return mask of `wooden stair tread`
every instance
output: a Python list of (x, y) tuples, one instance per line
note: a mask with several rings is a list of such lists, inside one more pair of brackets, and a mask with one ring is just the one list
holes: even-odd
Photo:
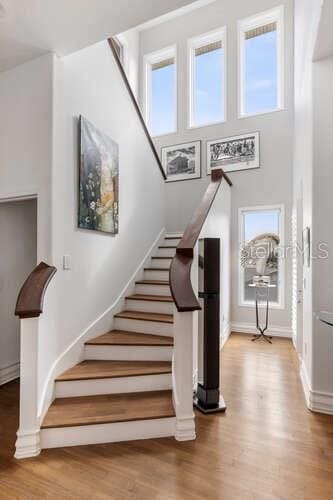
[(171, 373), (171, 362), (167, 361), (126, 361), (104, 360), (84, 360), (84, 361), (76, 365), (65, 372), (56, 379), (57, 382), (95, 379), (116, 378), (160, 374)]
[(87, 342), (86, 341), (86, 345), (115, 345), (148, 346), (173, 346), (173, 338), (171, 337), (140, 333), (134, 332), (130, 332), (118, 330), (113, 330)]
[(174, 257), (159, 256), (153, 256), (152, 259), (157, 259), (172, 260), (173, 258)]
[(168, 249), (175, 249), (178, 247), (175, 245), (162, 245), (157, 248)]
[(164, 266), (164, 268), (154, 267), (146, 267), (145, 266), (144, 271), (158, 271), (169, 272), (169, 268), (165, 268)]
[(140, 280), (135, 282), (137, 283), (135, 284), (140, 284), (157, 285), (169, 285), (169, 281), (161, 280)]
[(140, 294), (134, 294), (127, 296), (126, 299), (133, 300), (151, 301), (154, 302), (173, 302), (173, 300), (171, 296), (154, 295)]
[(182, 239), (182, 236), (167, 236), (163, 239), (168, 240), (169, 240), (180, 239), (178, 240)]
[(42, 424), (42, 429), (49, 428), (89, 425), (110, 423), (175, 417), (175, 414), (172, 401), (172, 391), (154, 391), (137, 393), (87, 396), (62, 398), (56, 399), (50, 407), (46, 415)]
[(115, 318), (131, 319), (136, 320), (152, 321), (156, 322), (167, 323), (173, 323), (173, 315), (171, 314), (154, 313), (150, 312), (145, 312), (129, 310), (125, 310), (121, 312), (114, 315)]

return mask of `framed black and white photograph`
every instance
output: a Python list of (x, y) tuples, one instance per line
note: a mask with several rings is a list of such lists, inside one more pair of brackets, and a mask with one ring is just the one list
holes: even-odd
[(187, 143), (171, 146), (161, 148), (162, 165), (167, 177), (166, 182), (180, 181), (193, 179), (201, 177), (201, 140)]
[(207, 142), (207, 175), (210, 175), (212, 169), (221, 168), (226, 172), (231, 172), (257, 168), (260, 168), (260, 155), (259, 132), (256, 132), (239, 136), (235, 136)]

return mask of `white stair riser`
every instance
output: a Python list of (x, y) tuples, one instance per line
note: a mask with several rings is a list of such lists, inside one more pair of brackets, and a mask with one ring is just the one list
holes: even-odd
[(169, 259), (153, 258), (155, 259), (151, 259), (151, 267), (156, 267), (170, 269), (171, 264), (172, 260), (171, 258)]
[(115, 442), (154, 438), (174, 436), (175, 432), (175, 417), (169, 418), (155, 419), (92, 425), (67, 427), (46, 429), (41, 429), (41, 449), (51, 448)]
[(157, 257), (168, 257), (173, 258), (176, 252), (176, 249), (174, 248), (158, 248), (158, 250), (156, 254)]
[(130, 319), (124, 318), (115, 318), (115, 329), (143, 333), (154, 334), (168, 336), (173, 336), (173, 323), (166, 323), (151, 321)]
[(85, 359), (96, 360), (108, 360), (141, 361), (172, 361), (173, 346), (107, 346), (85, 345)]
[(180, 239), (183, 237), (183, 233), (179, 232), (175, 232), (171, 233), (166, 233), (164, 236), (164, 240), (167, 237), (176, 237)]
[(172, 314), (173, 310), (173, 302), (165, 302), (144, 300), (136, 300), (126, 299), (125, 308), (128, 310), (133, 310), (143, 312), (149, 312), (165, 314)]
[(161, 280), (168, 281), (169, 279), (169, 269), (164, 270), (166, 271), (146, 270), (144, 272), (144, 278), (142, 279), (151, 280)]
[(56, 398), (71, 397), (109, 394), (140, 392), (164, 390), (168, 390), (172, 388), (171, 374), (158, 374), (153, 375), (149, 375), (130, 377), (124, 377), (104, 379), (96, 379), (69, 381), (56, 382), (55, 387), (55, 392)]
[(169, 285), (158, 285), (140, 284), (136, 284), (135, 287), (135, 292), (136, 294), (157, 295), (170, 296), (171, 294)]
[(180, 243), (181, 239), (182, 238), (172, 237), (172, 239), (165, 239), (163, 245), (168, 246), (176, 246)]

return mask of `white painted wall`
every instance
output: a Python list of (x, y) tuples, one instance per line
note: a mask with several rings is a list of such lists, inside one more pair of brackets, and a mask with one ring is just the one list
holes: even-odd
[(39, 58), (8, 71), (0, 72), (0, 108), (1, 112), (0, 129), (0, 199), (4, 199), (19, 196), (38, 194), (38, 259), (49, 261), (51, 257), (51, 223), (50, 216), (51, 182), (52, 130), (52, 100), (53, 56), (49, 54)]
[[(39, 388), (40, 398), (50, 375), (51, 366), (56, 370), (61, 368), (53, 365), (61, 356), (95, 320), (105, 312), (117, 298), (164, 226), (165, 185), (119, 72), (107, 42), (103, 42), (55, 61), (54, 103), (53, 192), (53, 263), (58, 269), (54, 284), (57, 299), (54, 336), (40, 337), (39, 353), (40, 361)], [(80, 113), (119, 144), (120, 193), (119, 214), (119, 234), (115, 235), (77, 229), (78, 158), (78, 118)], [(70, 256), (71, 271), (62, 270), (62, 259), (65, 254)], [(78, 357), (82, 350), (82, 341), (76, 347)], [(111, 319), (106, 327), (111, 328)]]
[[(295, 111), (294, 144), (293, 193), (293, 202), (295, 211), (297, 205), (301, 206), (301, 214), (297, 223), (302, 225), (298, 230), (298, 245), (301, 245), (301, 236), (303, 228), (309, 227), (312, 235), (313, 229), (312, 211), (313, 199), (313, 126), (312, 69), (312, 57), (320, 11), (321, 0), (295, 0)], [(302, 363), (303, 376), (306, 380), (306, 385), (312, 386), (313, 378), (313, 352), (312, 341), (313, 337), (312, 324), (313, 319), (312, 286), (313, 267), (311, 262), (309, 267), (302, 265), (302, 256), (297, 254), (297, 280), (298, 288), (302, 291), (300, 308), (295, 305), (296, 315), (296, 327), (299, 338), (296, 338), (296, 344)], [(301, 322), (301, 331), (297, 325), (297, 322)]]
[[(313, 121), (314, 143), (313, 182), (313, 240), (312, 247), (314, 259), (312, 264), (313, 270), (313, 308), (314, 312), (321, 310), (333, 311), (333, 245), (333, 232), (330, 221), (333, 208), (332, 197), (333, 175), (332, 166), (333, 146), (330, 133), (333, 129), (333, 107), (332, 92), (333, 70), (333, 56), (313, 63), (313, 102), (314, 108)], [(317, 320), (313, 318), (313, 337), (312, 341), (313, 357), (313, 372), (312, 389), (317, 392), (322, 392), (330, 395), (331, 412), (333, 413), (333, 365), (332, 361), (333, 345), (333, 327), (326, 326)], [(329, 254), (327, 258), (317, 258), (321, 254), (319, 245), (324, 244)]]
[(129, 82), (136, 98), (138, 99), (139, 87), (139, 30), (133, 29), (120, 34), (117, 37), (122, 45), (123, 46), (124, 56), (123, 66)]
[[(140, 60), (142, 77), (142, 59), (145, 54), (176, 43), (178, 48), (178, 133), (156, 138), (155, 143), (158, 150), (164, 146), (202, 139), (202, 179), (166, 184), (167, 222), (167, 230), (175, 231), (184, 229), (205, 190), (209, 180), (206, 174), (206, 141), (253, 131), (259, 131), (261, 142), (261, 169), (229, 174), (234, 184), (232, 190), (232, 259), (231, 263), (233, 280), (232, 295), (232, 322), (246, 324), (254, 324), (254, 309), (238, 306), (238, 207), (274, 204), (284, 204), (286, 217), (285, 232), (286, 245), (291, 243), (293, 124), (293, 1), (259, 0), (248, 2), (236, 0), (232, 2), (218, 1), (180, 17), (141, 32), (140, 37)], [(263, 11), (281, 4), (285, 6), (285, 110), (256, 117), (237, 119), (237, 20)], [(187, 39), (218, 28), (227, 25), (227, 69), (227, 123), (194, 129), (187, 129)], [(291, 259), (287, 260), (285, 268), (285, 310), (272, 310), (271, 324), (288, 331), (291, 326)], [(141, 86), (141, 103), (143, 94)]]
[(36, 264), (37, 252), (37, 207), (36, 200), (21, 201), (0, 203), (0, 290), (0, 385), (19, 375), (19, 319), (13, 315), (19, 290), (28, 275)]

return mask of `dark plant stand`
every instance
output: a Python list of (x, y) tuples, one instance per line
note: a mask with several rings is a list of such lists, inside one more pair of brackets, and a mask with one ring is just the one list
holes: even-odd
[[(255, 288), (255, 298), (256, 320), (256, 327), (259, 333), (254, 335), (251, 340), (254, 341), (261, 339), (265, 339), (264, 340), (272, 345), (272, 337), (265, 334), (268, 328), (269, 306), (269, 289), (274, 287), (277, 285), (255, 284), (251, 284), (248, 286)], [(261, 298), (260, 295), (260, 290), (264, 290), (266, 292), (263, 296), (266, 303), (265, 312), (265, 324), (262, 328), (260, 325), (259, 318), (259, 303)]]

